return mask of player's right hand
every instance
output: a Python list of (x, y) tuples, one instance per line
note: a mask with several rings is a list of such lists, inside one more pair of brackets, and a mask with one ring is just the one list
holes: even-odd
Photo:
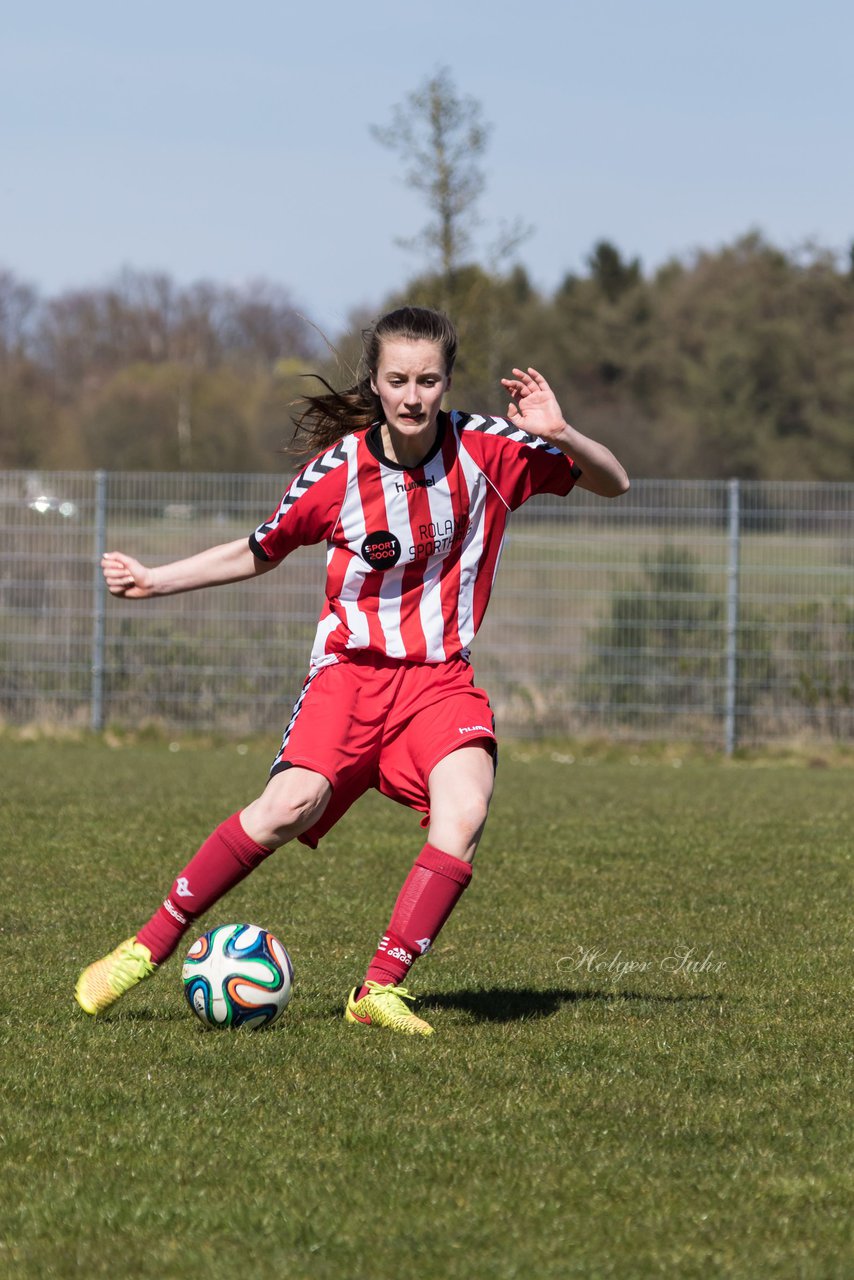
[(153, 594), (154, 580), (152, 570), (131, 557), (119, 552), (107, 552), (102, 557), (101, 566), (105, 581), (110, 594), (130, 599), (138, 599), (147, 597)]

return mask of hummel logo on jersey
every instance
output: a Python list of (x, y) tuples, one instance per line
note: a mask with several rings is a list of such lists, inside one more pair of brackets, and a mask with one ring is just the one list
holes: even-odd
[(176, 882), (176, 893), (181, 897), (191, 897), (193, 894), (189, 887), (189, 883), (187, 877), (179, 877)]
[(396, 492), (407, 492), (417, 488), (426, 488), (435, 486), (435, 477), (419, 479), (411, 479), (410, 481), (402, 483), (395, 483), (395, 488)]
[(460, 734), (464, 734), (476, 732), (484, 732), (490, 735), (492, 735), (493, 730), (484, 725), (477, 724), (472, 726), (459, 727), (458, 730)]

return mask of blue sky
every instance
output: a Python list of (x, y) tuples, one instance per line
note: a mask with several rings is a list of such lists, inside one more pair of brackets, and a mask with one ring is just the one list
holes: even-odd
[(756, 226), (786, 250), (812, 239), (842, 253), (854, 238), (854, 5), (828, 0), (719, 0), (714, 6), (682, 0), (518, 1), (490, 0), (302, 4), (252, 0), (241, 6), (219, 0), (151, 0), (141, 8), (83, 0), (78, 5), (33, 0), (5, 8), (0, 45), (0, 265), (49, 293), (104, 283), (123, 266), (167, 271), (183, 283), (203, 278), (239, 285), (259, 276), (284, 284), (315, 321), (334, 333), (355, 306), (373, 307), (425, 264), (396, 246), (395, 237), (416, 234), (427, 216), (419, 198), (401, 183), (401, 163), (372, 139), (368, 126), (388, 122), (392, 107), (441, 65), (449, 66), (459, 89), (477, 98), (493, 128), (488, 154), (481, 245), (495, 236), (499, 223), (520, 216), (536, 229), (519, 254), (537, 285), (550, 290), (571, 270), (580, 270), (594, 241), (605, 236), (650, 267), (699, 247), (713, 248)]

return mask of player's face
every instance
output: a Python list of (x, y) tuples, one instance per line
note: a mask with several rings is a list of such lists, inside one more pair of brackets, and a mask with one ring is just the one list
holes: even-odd
[(378, 365), (371, 382), (372, 388), (381, 400), (386, 424), (393, 434), (403, 438), (432, 443), (443, 396), (450, 385), (450, 377), (446, 371), (441, 344), (427, 340), (388, 339), (382, 343)]

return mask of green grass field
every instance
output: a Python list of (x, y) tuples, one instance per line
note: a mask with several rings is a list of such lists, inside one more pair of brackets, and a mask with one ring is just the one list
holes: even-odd
[(373, 796), (364, 799), (314, 855), (297, 845), (273, 857), (205, 921), (245, 919), (271, 927), (290, 948), (298, 975), (295, 997), (281, 1024), (266, 1033), (206, 1032), (184, 1005), (177, 959), (98, 1022), (81, 1015), (70, 996), (77, 972), (146, 918), (185, 859), (214, 824), (256, 793), (272, 750), (146, 742), (111, 750), (101, 741), (27, 743), (0, 738), (3, 783), (0, 1029), (3, 1086), (0, 1276), (38, 1278), (316, 1277), (325, 1280), (617, 1277), (846, 1277), (852, 1275), (850, 920), (854, 772), (850, 768), (702, 760), (572, 758), (567, 749), (504, 748), (493, 812), (471, 889), (431, 955), (414, 969), (411, 984), (438, 1033), (426, 1043), (346, 1026), (340, 1015), (347, 988), (358, 978), (421, 839), (416, 817)]

